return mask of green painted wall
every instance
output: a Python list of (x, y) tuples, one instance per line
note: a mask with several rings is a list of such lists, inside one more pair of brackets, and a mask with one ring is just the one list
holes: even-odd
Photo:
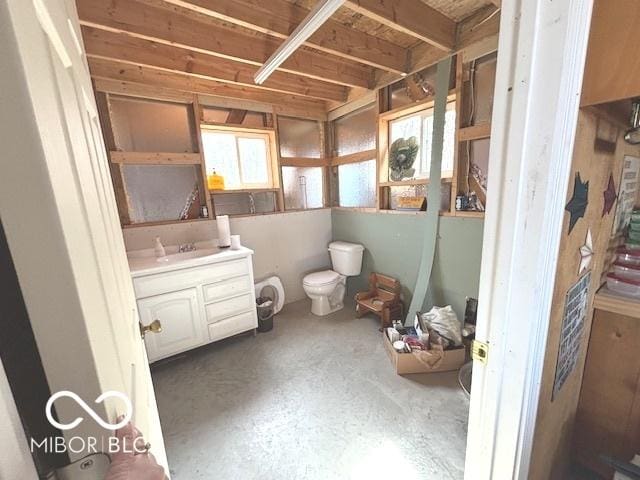
[[(358, 291), (366, 289), (368, 276), (371, 271), (387, 274), (396, 278), (403, 284), (405, 304), (409, 305), (417, 277), (424, 235), (424, 217), (420, 215), (412, 215), (377, 213), (368, 213), (333, 209), (332, 214), (333, 239), (360, 243), (365, 246), (362, 275), (348, 279), (348, 293), (351, 297)], [(478, 297), (483, 227), (483, 220), (471, 218), (440, 217), (439, 235), (429, 294), (424, 308), (451, 304), (462, 320), (467, 296)]]

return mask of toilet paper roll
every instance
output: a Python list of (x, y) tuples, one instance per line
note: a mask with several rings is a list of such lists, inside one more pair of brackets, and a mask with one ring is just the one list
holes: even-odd
[(229, 218), (226, 214), (222, 216), (218, 216), (216, 217), (218, 236), (218, 246), (221, 248), (228, 248), (231, 242), (230, 235), (230, 229)]
[(234, 250), (239, 250), (241, 247), (241, 242), (240, 235), (231, 235), (231, 249)]

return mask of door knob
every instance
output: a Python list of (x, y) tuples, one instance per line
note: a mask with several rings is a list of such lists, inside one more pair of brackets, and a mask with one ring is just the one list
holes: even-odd
[(140, 322), (139, 324), (141, 337), (144, 338), (147, 332), (158, 333), (162, 332), (162, 327), (161, 322), (157, 319), (156, 319), (148, 325), (144, 325)]

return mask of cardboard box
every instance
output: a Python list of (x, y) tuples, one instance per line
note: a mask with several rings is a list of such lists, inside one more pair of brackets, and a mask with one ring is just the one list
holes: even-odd
[(457, 370), (465, 363), (466, 355), (466, 349), (463, 347), (444, 351), (444, 357), (437, 367), (431, 368), (419, 360), (413, 353), (398, 353), (393, 347), (387, 335), (384, 331), (382, 335), (385, 349), (398, 375), (421, 373), (430, 373), (452, 371)]

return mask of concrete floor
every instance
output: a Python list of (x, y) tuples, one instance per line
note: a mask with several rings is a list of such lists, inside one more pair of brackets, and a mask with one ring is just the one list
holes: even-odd
[(323, 318), (311, 316), (309, 302), (303, 301), (288, 305), (276, 318), (274, 330), (257, 336), (245, 335), (225, 340), (153, 367), (153, 377), (173, 480), (220, 479), (300, 480), (357, 479), (422, 479), (445, 480), (462, 478), (468, 414), (468, 400), (458, 385), (456, 372), (401, 377), (394, 373), (381, 343), (377, 320), (373, 317), (355, 318), (352, 306)]

